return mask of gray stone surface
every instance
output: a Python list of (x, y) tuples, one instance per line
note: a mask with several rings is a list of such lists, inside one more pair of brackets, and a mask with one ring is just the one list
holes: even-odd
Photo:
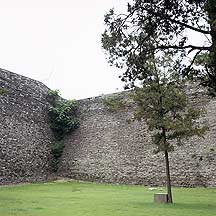
[[(164, 157), (162, 153), (156, 154), (152, 153), (154, 148), (151, 142), (151, 138), (144, 122), (135, 122), (128, 124), (126, 120), (130, 117), (133, 111), (133, 107), (129, 108), (126, 112), (115, 113), (108, 111), (103, 102), (105, 96), (91, 98), (79, 101), (81, 109), (81, 123), (80, 128), (73, 133), (67, 136), (65, 140), (66, 147), (62, 159), (61, 167), (59, 171), (59, 175), (66, 177), (91, 181), (133, 184), (156, 185), (165, 185), (165, 170)], [(206, 96), (204, 90), (190, 85), (187, 90), (194, 105), (198, 107), (205, 107), (207, 110), (207, 115), (199, 120), (208, 124), (210, 129), (204, 139), (195, 137), (187, 141), (183, 147), (176, 147), (176, 151), (170, 153), (170, 158), (172, 181), (173, 185), (184, 186), (216, 186), (216, 108), (216, 100), (213, 100)], [(119, 94), (124, 98), (124, 94)]]
[[(116, 113), (110, 112), (104, 105), (103, 101), (105, 96), (91, 98), (78, 101), (80, 108), (80, 128), (65, 138), (65, 147), (58, 175), (64, 177), (70, 177), (75, 179), (102, 182), (134, 184), (155, 185), (165, 185), (165, 173), (164, 158), (162, 154), (153, 154), (153, 147), (151, 143), (150, 135), (146, 128), (145, 122), (135, 122), (128, 124), (126, 120), (130, 117), (133, 111), (133, 105), (124, 112)], [(41, 83), (34, 80), (0, 69), (0, 88), (7, 89), (7, 94), (0, 96), (0, 184), (27, 182), (46, 180), (50, 173), (50, 148), (52, 141), (52, 134), (49, 127), (47, 115), (48, 104), (46, 99), (48, 88)], [(176, 151), (170, 153), (171, 174), (173, 184), (180, 186), (216, 186), (216, 101), (207, 97), (202, 89), (189, 86), (187, 91), (194, 105), (198, 107), (205, 107), (207, 111), (206, 115), (199, 121), (208, 123), (210, 129), (204, 139), (195, 137), (187, 141), (184, 146), (176, 148)], [(127, 93), (120, 93), (120, 97), (126, 97)]]
[(49, 161), (50, 155), (51, 133), (47, 120), (47, 104), (46, 97), (48, 89), (46, 86), (41, 83), (25, 77), (0, 69), (0, 88), (7, 90), (6, 94), (0, 96), (0, 184), (14, 183), (45, 180), (49, 174)]

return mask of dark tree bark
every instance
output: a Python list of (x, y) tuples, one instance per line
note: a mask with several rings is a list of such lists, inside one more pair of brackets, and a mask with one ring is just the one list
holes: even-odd
[(172, 194), (171, 183), (170, 172), (169, 161), (168, 150), (168, 146), (166, 138), (166, 132), (165, 128), (162, 129), (162, 133), (164, 144), (163, 143), (164, 147), (165, 159), (166, 171), (166, 179), (167, 189), (168, 199), (168, 203), (173, 203)]
[(168, 152), (169, 151), (165, 150), (165, 156), (166, 170), (166, 174), (167, 182), (166, 180), (167, 185), (168, 201), (168, 203), (173, 203), (172, 195), (171, 184), (170, 172), (169, 165), (169, 161)]

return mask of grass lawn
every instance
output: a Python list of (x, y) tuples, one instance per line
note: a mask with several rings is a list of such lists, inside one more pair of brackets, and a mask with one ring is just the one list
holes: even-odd
[(109, 185), (90, 183), (67, 182), (61, 183), (56, 183), (34, 184), (16, 186), (0, 187), (0, 216), (83, 216), (211, 216), (216, 215), (216, 188), (212, 189), (200, 188), (194, 188), (190, 189), (186, 188), (173, 188), (174, 205), (162, 204), (158, 205), (153, 203), (153, 194), (157, 192), (165, 192), (165, 188), (158, 188), (151, 192), (147, 187), (139, 186), (113, 185)]

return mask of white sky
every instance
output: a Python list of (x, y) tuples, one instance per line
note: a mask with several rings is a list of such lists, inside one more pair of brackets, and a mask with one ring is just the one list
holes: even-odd
[(115, 7), (120, 8), (126, 6), (127, 0), (0, 0), (0, 24), (1, 28), (0, 39), (0, 67), (19, 74), (41, 81), (49, 87), (53, 89), (59, 89), (63, 97), (70, 99), (76, 99), (89, 97), (114, 92), (118, 90), (123, 90), (123, 84), (118, 78), (118, 73), (116, 68), (110, 67), (108, 63), (101, 47), (101, 35), (104, 29), (103, 21), (104, 15), (110, 8)]
[[(110, 67), (108, 63), (101, 47), (101, 35), (104, 30), (104, 15), (109, 9), (113, 7), (123, 12), (127, 4), (128, 0), (0, 0), (0, 64), (0, 68), (6, 69), (19, 74), (41, 81), (52, 89), (59, 89), (63, 97), (70, 99), (79, 99), (123, 90), (123, 84), (118, 78), (119, 72), (115, 67)], [(200, 39), (196, 35), (192, 35), (193, 42), (200, 45)]]

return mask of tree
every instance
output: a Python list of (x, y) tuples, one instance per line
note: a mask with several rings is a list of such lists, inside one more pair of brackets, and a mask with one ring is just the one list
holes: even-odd
[[(174, 68), (180, 75), (198, 79), (204, 85), (208, 87), (212, 95), (216, 95), (216, 0), (133, 0), (132, 3), (128, 3), (127, 12), (124, 14), (116, 14), (112, 8), (105, 16), (105, 21), (106, 29), (102, 36), (102, 45), (109, 55), (109, 59), (110, 63), (115, 65), (120, 68), (126, 69), (121, 77), (122, 81), (128, 82), (127, 88), (133, 87), (136, 79), (143, 80), (151, 76), (151, 71), (149, 71), (148, 64), (152, 57), (152, 52), (157, 56), (168, 52), (174, 55), (175, 63)], [(187, 36), (192, 33), (200, 34), (205, 36), (206, 40), (203, 44), (199, 45), (194, 44)], [(198, 67), (194, 64), (199, 62), (202, 60)]]
[(157, 75), (150, 81), (146, 83), (141, 87), (135, 88), (133, 95), (133, 100), (137, 103), (137, 108), (134, 115), (134, 119), (138, 119), (139, 120), (144, 119), (146, 122), (149, 130), (152, 131), (152, 141), (157, 147), (154, 153), (163, 152), (165, 157), (166, 173), (166, 178), (168, 199), (168, 203), (173, 203), (169, 162), (169, 152), (174, 150), (174, 145), (181, 145), (185, 142), (182, 141), (194, 135), (202, 136), (207, 128), (205, 127), (200, 127), (196, 122), (202, 112), (191, 107), (188, 102), (185, 93), (183, 89), (179, 84), (174, 82), (170, 82), (169, 79), (162, 77), (158, 74), (154, 74)]
[[(201, 111), (196, 110), (190, 107), (183, 89), (185, 77), (195, 78), (199, 80), (216, 94), (216, 7), (215, 0), (133, 0), (131, 4), (128, 3), (127, 12), (124, 14), (116, 14), (112, 8), (105, 16), (105, 22), (106, 28), (102, 36), (102, 46), (108, 55), (109, 62), (113, 65), (124, 70), (123, 74), (120, 77), (123, 82), (126, 82), (126, 88), (135, 88), (133, 98), (137, 105), (137, 109), (134, 116), (135, 119), (145, 119), (148, 126), (149, 130), (153, 132), (153, 142), (157, 147), (156, 152), (163, 151), (165, 156), (166, 166), (167, 183), (168, 201), (172, 204), (172, 198), (168, 152), (174, 149), (174, 143), (181, 145), (183, 140), (195, 135), (202, 136), (207, 128), (205, 127), (200, 127), (196, 120), (201, 115)], [(189, 40), (187, 35), (192, 32), (196, 32), (205, 36), (207, 42), (199, 46), (193, 43)]]
[[(142, 83), (139, 87), (135, 87), (133, 91), (129, 94), (135, 103), (135, 109), (133, 118), (128, 121), (141, 120), (145, 120), (152, 137), (152, 144), (156, 145), (155, 153), (163, 152), (165, 157), (166, 177), (168, 200), (169, 203), (173, 203), (171, 186), (171, 182), (169, 160), (169, 152), (174, 150), (175, 146), (183, 145), (186, 140), (187, 139), (195, 135), (199, 136), (203, 136), (208, 127), (204, 126), (200, 126), (198, 119), (203, 112), (203, 110), (199, 110), (192, 107), (188, 100), (184, 89), (185, 85), (184, 80), (180, 77), (178, 73), (172, 70), (173, 58), (168, 53), (167, 55), (161, 56), (148, 62), (148, 67), (151, 72), (151, 76)], [(126, 101), (122, 101), (119, 97), (114, 98), (109, 98), (104, 101), (104, 104), (108, 107), (110, 111), (120, 111), (128, 105), (131, 106), (131, 104), (127, 104)]]

